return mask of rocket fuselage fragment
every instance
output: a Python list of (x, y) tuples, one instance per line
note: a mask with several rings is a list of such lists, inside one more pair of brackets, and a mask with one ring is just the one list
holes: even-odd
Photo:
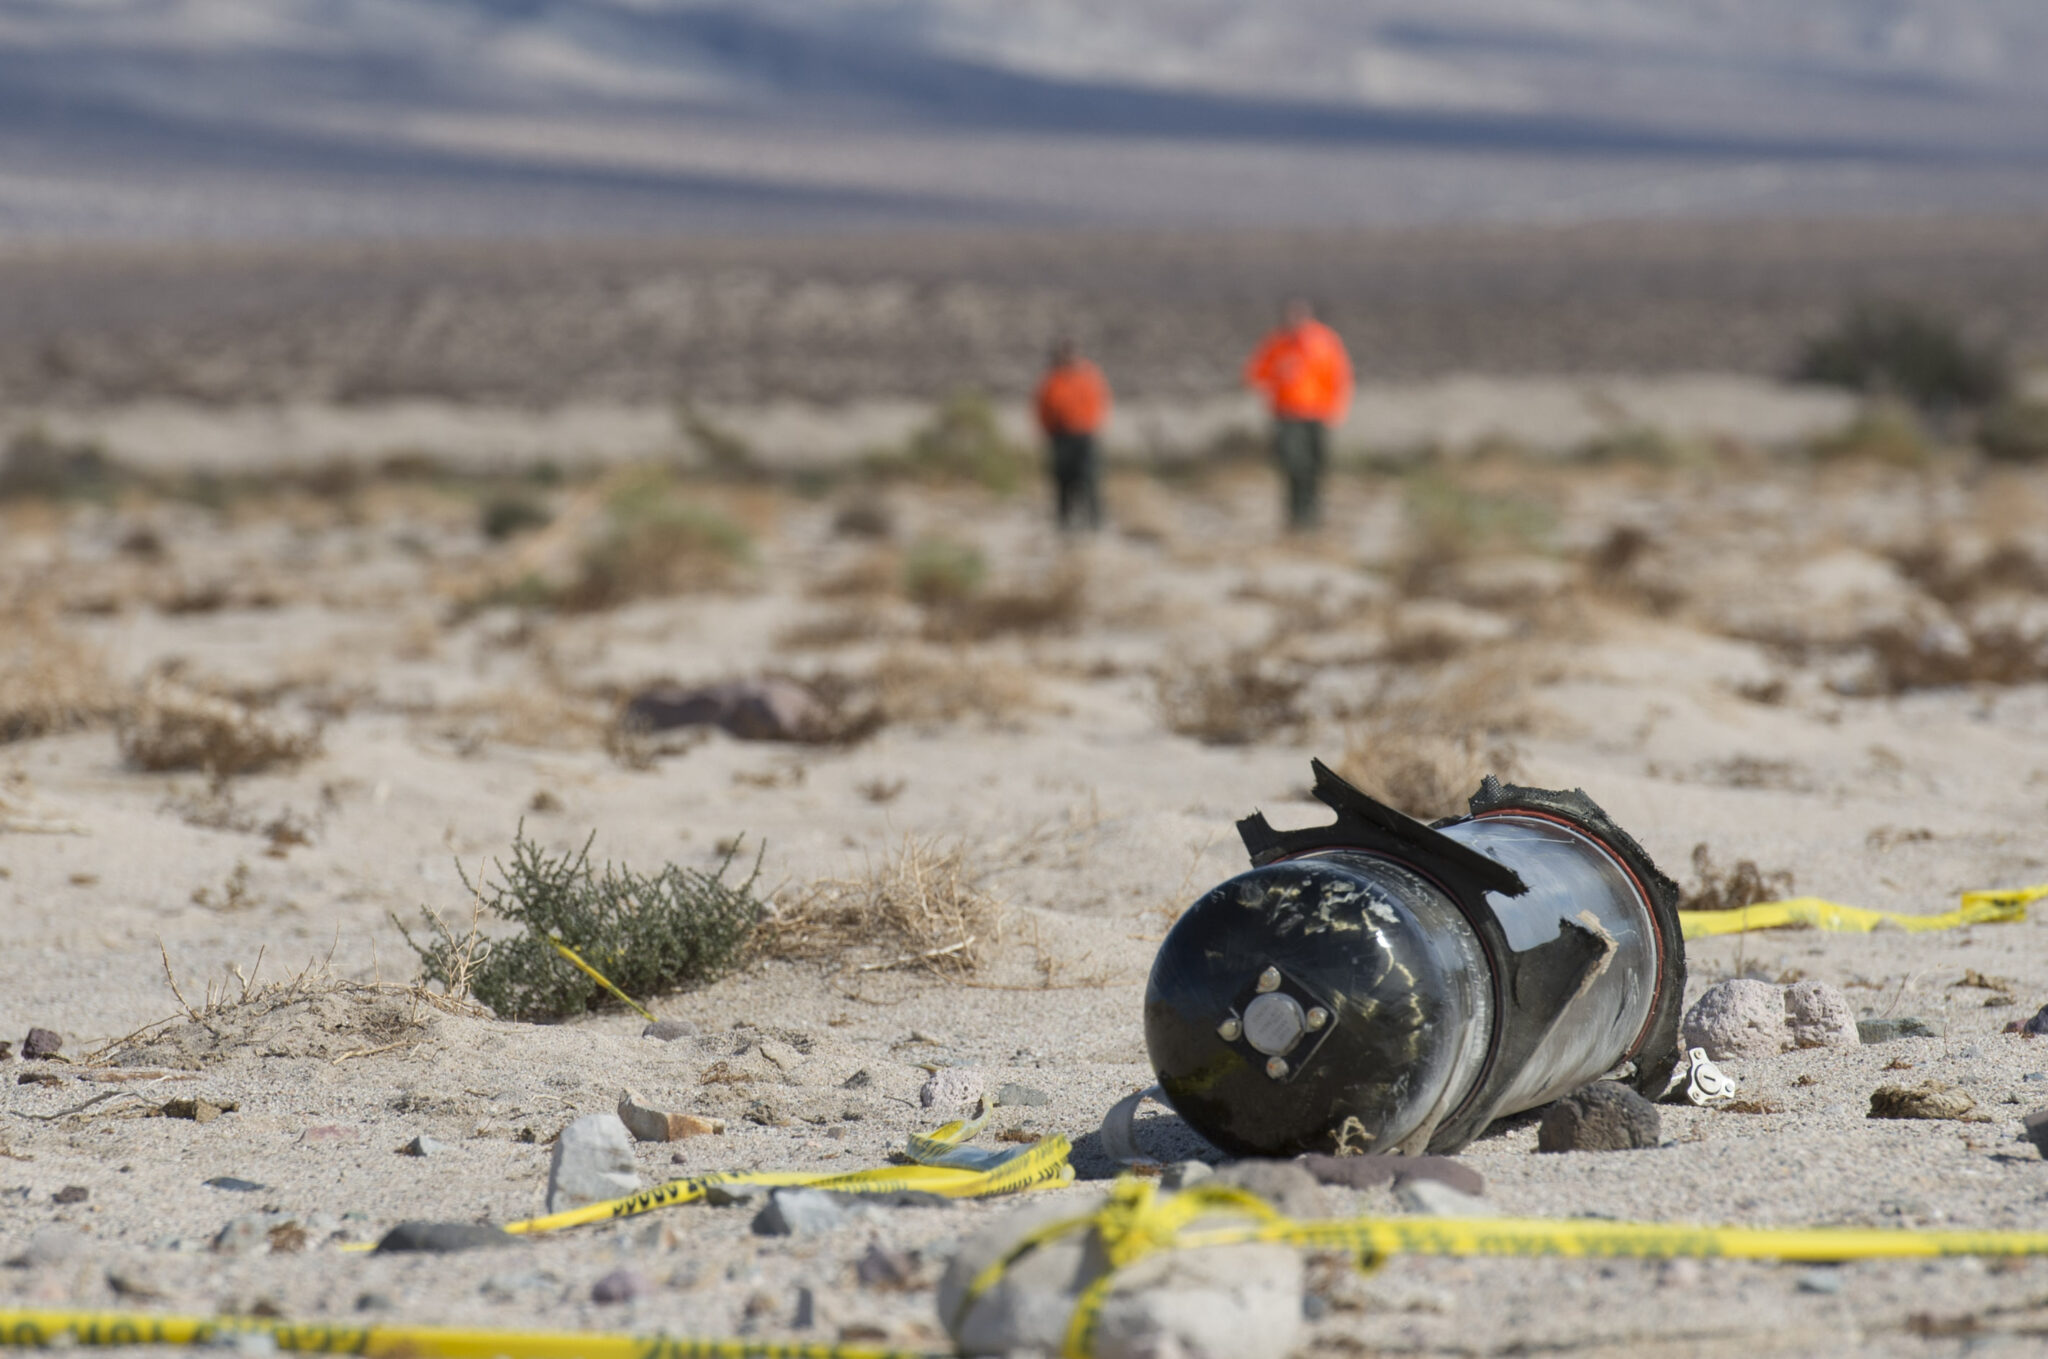
[(1674, 886), (1586, 795), (1483, 783), (1468, 817), (1429, 828), (1355, 791), (1318, 762), (1316, 794), (1339, 814), (1331, 826), (1277, 833), (1257, 814), (1238, 824), (1256, 866), (1205, 894), (1173, 927), (1155, 960), (1146, 996), (1146, 1041), (1162, 1087), (1175, 1109), (1209, 1140), (1237, 1155), (1290, 1155), (1309, 1150), (1414, 1153), (1456, 1150), (1497, 1118), (1538, 1106), (1632, 1062), (1634, 1084), (1654, 1097), (1673, 1069), (1685, 971)]

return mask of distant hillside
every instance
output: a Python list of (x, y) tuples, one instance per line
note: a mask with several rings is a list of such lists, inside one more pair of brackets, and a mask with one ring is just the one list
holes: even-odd
[(0, 9), (0, 234), (141, 236), (618, 233), (983, 221), (1272, 225), (2013, 207), (2048, 203), (2048, 7), (2031, 0), (1289, 0), (1008, 0), (15, 0)]

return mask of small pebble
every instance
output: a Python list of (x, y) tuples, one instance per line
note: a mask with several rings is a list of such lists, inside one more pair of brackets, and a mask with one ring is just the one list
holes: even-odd
[(90, 1197), (90, 1191), (86, 1186), (70, 1185), (55, 1192), (52, 1196), (53, 1203), (67, 1205), (84, 1202)]
[(1634, 1090), (1617, 1082), (1595, 1082), (1547, 1106), (1538, 1131), (1539, 1152), (1608, 1151), (1656, 1147), (1661, 1139), (1661, 1119), (1655, 1106)]
[(384, 1312), (393, 1310), (395, 1304), (389, 1295), (378, 1292), (366, 1292), (359, 1295), (355, 1301), (354, 1308), (357, 1312)]
[(664, 1019), (649, 1024), (642, 1030), (642, 1037), (665, 1042), (672, 1042), (681, 1038), (695, 1036), (698, 1032), (697, 1026), (688, 1020), (676, 1019)]
[(1839, 1269), (1824, 1267), (1815, 1267), (1803, 1271), (1798, 1280), (1797, 1287), (1800, 1292), (1815, 1294), (1832, 1295), (1840, 1293), (1844, 1285)]
[(752, 1229), (757, 1235), (776, 1236), (812, 1236), (831, 1232), (844, 1224), (849, 1215), (845, 1207), (832, 1195), (815, 1190), (796, 1188), (778, 1188), (769, 1193), (767, 1202), (754, 1219)]
[(423, 1134), (415, 1137), (401, 1148), (401, 1154), (423, 1158), (442, 1154), (450, 1150), (450, 1145)]
[(1921, 1018), (1908, 1016), (1904, 1017), (1865, 1020), (1857, 1021), (1857, 1030), (1862, 1043), (1868, 1044), (1887, 1042), (1905, 1038), (1938, 1037), (1937, 1031)]
[(375, 1253), (450, 1253), (482, 1248), (510, 1246), (518, 1239), (493, 1225), (465, 1222), (406, 1221), (392, 1228), (377, 1242)]
[(890, 1250), (872, 1242), (855, 1266), (856, 1278), (865, 1287), (895, 1291), (906, 1290), (916, 1286), (920, 1260), (916, 1253)]
[(840, 1089), (853, 1090), (865, 1088), (872, 1084), (872, 1076), (865, 1068), (857, 1071), (841, 1082)]
[(608, 1304), (629, 1302), (646, 1295), (650, 1290), (650, 1285), (644, 1276), (629, 1268), (620, 1267), (598, 1279), (592, 1287), (591, 1297), (594, 1302)]
[(996, 1102), (999, 1106), (1016, 1107), (1042, 1107), (1052, 1104), (1052, 1096), (1033, 1087), (1007, 1082), (997, 1091)]
[(216, 1176), (202, 1182), (204, 1186), (231, 1192), (239, 1192), (243, 1193), (260, 1191), (268, 1186), (261, 1183), (233, 1176)]
[(63, 1046), (60, 1034), (45, 1028), (35, 1027), (30, 1029), (21, 1046), (21, 1057), (30, 1060), (41, 1060), (56, 1056)]
[(1957, 1051), (1955, 1055), (1958, 1060), (1974, 1060), (1982, 1056), (1981, 1048), (1975, 1044), (1968, 1044)]
[(791, 1325), (794, 1330), (808, 1330), (816, 1325), (816, 1298), (813, 1290), (807, 1286), (799, 1286), (796, 1291), (796, 1301), (793, 1310)]

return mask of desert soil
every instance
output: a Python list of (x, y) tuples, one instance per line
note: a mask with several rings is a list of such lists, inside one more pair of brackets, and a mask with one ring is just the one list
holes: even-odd
[[(1231, 823), (1252, 810), (1308, 825), (1308, 758), (1320, 754), (1416, 815), (1441, 814), (1488, 769), (1593, 794), (1676, 877), (1694, 884), (1693, 849), (1795, 875), (1798, 891), (1905, 913), (1949, 910), (1962, 890), (2048, 881), (2048, 669), (2042, 663), (2048, 473), (1987, 470), (1955, 454), (1904, 470), (1723, 445), (1594, 466), (1500, 457), (1335, 481), (1322, 534), (1283, 540), (1270, 473), (1255, 462), (1109, 483), (1110, 528), (1087, 542), (1054, 535), (1035, 486), (1005, 498), (965, 485), (682, 481), (673, 493), (744, 528), (752, 546), (659, 594), (584, 611), (488, 603), (493, 586), (573, 571), (603, 514), (604, 482), (536, 488), (555, 525), (499, 544), (479, 533), (476, 486), (395, 478), (246, 489), (210, 505), (126, 489), (103, 501), (15, 500), (0, 508), (0, 647), (12, 665), (0, 784), (0, 1035), (56, 1029), (65, 1061), (0, 1066), (0, 1243), (14, 1256), (54, 1224), (82, 1235), (75, 1253), (0, 1271), (7, 1305), (96, 1306), (943, 1345), (931, 1287), (953, 1244), (1010, 1205), (888, 1208), (819, 1239), (755, 1238), (746, 1209), (695, 1206), (492, 1251), (420, 1260), (343, 1253), (406, 1218), (509, 1221), (542, 1210), (551, 1136), (633, 1087), (664, 1107), (726, 1119), (725, 1134), (637, 1148), (645, 1180), (714, 1169), (872, 1166), (940, 1116), (916, 1102), (928, 1065), (963, 1064), (1051, 1096), (992, 1125), (1074, 1138), (1077, 1201), (1112, 1173), (1094, 1132), (1112, 1101), (1150, 1082), (1139, 1017), (1148, 960), (1177, 912), (1244, 863)], [(2048, 1164), (2018, 1136), (2022, 1115), (2048, 1101), (2048, 1047), (2001, 1030), (2048, 1000), (2041, 922), (1924, 935), (1781, 932), (1695, 943), (1688, 995), (1733, 974), (1833, 982), (1868, 1016), (1922, 1016), (1941, 1036), (1727, 1063), (1756, 1112), (1665, 1107), (1658, 1149), (1539, 1156), (1531, 1122), (1498, 1127), (1464, 1152), (1502, 1213), (1707, 1223), (2048, 1229)], [(872, 878), (905, 854), (959, 850), (965, 876), (1002, 906), (971, 973), (893, 966), (895, 946), (854, 944), (828, 963), (763, 957), (701, 989), (642, 998), (699, 1035), (662, 1044), (618, 1007), (543, 1026), (444, 1010), (407, 991), (418, 970), (392, 919), (470, 918), (460, 873), (487, 874), (521, 827), (540, 842), (636, 865), (714, 867), (738, 836), (784, 905), (822, 878)], [(1308, 1353), (2034, 1353), (2048, 1264), (1943, 1260), (1813, 1268), (1767, 1263), (1396, 1259), (1368, 1278), (1320, 1267)], [(649, 680), (712, 681), (773, 673), (809, 679), (883, 721), (851, 744), (773, 744), (714, 734), (663, 750), (612, 735), (617, 702)], [(261, 723), (319, 735), (315, 754), (235, 778), (136, 768), (137, 687), (154, 680), (228, 696)], [(905, 568), (937, 537), (978, 549), (989, 578), (950, 606), (905, 597)], [(1876, 1085), (1929, 1078), (1962, 1088), (1986, 1122), (1868, 1120)], [(266, 1252), (209, 1248), (232, 1219), (271, 1211), (302, 1224)], [(872, 1242), (919, 1255), (909, 1288), (864, 1287), (853, 1268)], [(1140, 1120), (1141, 1140), (1167, 1158), (1216, 1156), (1166, 1114)], [(637, 1302), (593, 1303), (592, 1282), (623, 1264), (651, 1285)], [(208, 1123), (147, 1115), (184, 1096), (239, 1105)], [(1387, 1193), (1325, 1190), (1330, 1213), (1398, 1212)], [(420, 1133), (450, 1144), (424, 1160), (397, 1153)]]

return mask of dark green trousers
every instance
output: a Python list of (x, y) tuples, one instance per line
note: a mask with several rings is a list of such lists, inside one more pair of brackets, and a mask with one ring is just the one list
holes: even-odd
[(1274, 438), (1275, 455), (1285, 482), (1285, 507), (1289, 529), (1300, 531), (1315, 528), (1320, 520), (1320, 484), (1326, 460), (1327, 433), (1325, 424), (1319, 421), (1281, 418), (1276, 423)]
[(1063, 529), (1095, 529), (1100, 527), (1102, 518), (1096, 438), (1093, 433), (1063, 433), (1050, 436), (1052, 473), (1056, 494), (1056, 523)]

